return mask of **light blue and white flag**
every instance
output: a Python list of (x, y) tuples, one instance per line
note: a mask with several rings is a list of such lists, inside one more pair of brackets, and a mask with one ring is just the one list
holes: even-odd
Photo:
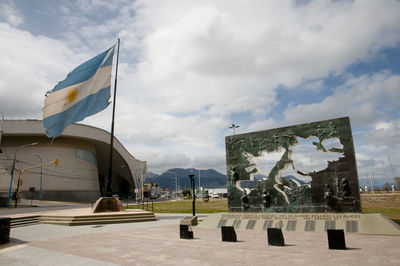
[(111, 73), (113, 57), (115, 45), (114, 46), (93, 58), (82, 64), (69, 73), (65, 80), (61, 81), (51, 90), (46, 93), (43, 110), (43, 126), (48, 137), (58, 137), (69, 124), (80, 121), (87, 117), (95, 114), (106, 108), (109, 104), (111, 81)]

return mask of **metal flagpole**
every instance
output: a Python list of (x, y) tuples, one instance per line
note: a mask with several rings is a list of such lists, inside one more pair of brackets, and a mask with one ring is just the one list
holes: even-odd
[(117, 81), (118, 66), (119, 58), (120, 40), (118, 37), (118, 46), (117, 53), (116, 66), (115, 81), (114, 86), (113, 107), (112, 115), (111, 132), (110, 146), (109, 163), (108, 175), (107, 190), (107, 196), (112, 196), (112, 168), (113, 148), (114, 128), (115, 107), (116, 101)]

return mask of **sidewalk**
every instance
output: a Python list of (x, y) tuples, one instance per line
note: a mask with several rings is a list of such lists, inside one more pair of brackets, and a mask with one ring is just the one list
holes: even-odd
[(91, 203), (76, 203), (64, 202), (48, 201), (33, 200), (31, 205), (31, 200), (22, 199), (18, 204), (18, 208), (14, 208), (14, 204), (10, 204), (10, 208), (0, 208), (0, 216), (7, 216), (17, 214), (22, 214), (42, 212), (60, 210), (76, 208), (85, 208), (93, 206)]
[(193, 226), (194, 240), (184, 240), (179, 238), (179, 220), (188, 214), (157, 214), (158, 221), (150, 222), (83, 226), (61, 226), (45, 224), (41, 224), (11, 229), (10, 244), (0, 245), (0, 265), (268, 265), (400, 265), (400, 237), (392, 236), (379, 236), (346, 234), (346, 240), (347, 250), (328, 250), (327, 234), (313, 233), (300, 233), (288, 232), (284, 233), (286, 247), (276, 247), (268, 246), (266, 232), (244, 231), (237, 231), (238, 243), (221, 242), (221, 232), (217, 229), (201, 229)]

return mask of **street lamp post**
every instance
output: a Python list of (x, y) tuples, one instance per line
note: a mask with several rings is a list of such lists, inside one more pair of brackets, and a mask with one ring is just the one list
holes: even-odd
[(234, 129), (233, 130), (233, 135), (235, 135), (235, 129), (241, 127), (239, 126), (234, 125), (236, 124), (231, 124), (233, 125), (228, 128)]
[(199, 170), (199, 186), (200, 198), (202, 198), (202, 190), (200, 180), (201, 180), (200, 169)]
[(0, 129), (0, 145), (1, 143), (3, 129), (4, 115), (1, 111), (0, 114), (1, 114)]
[(6, 207), (9, 208), (10, 199), (11, 195), (12, 184), (14, 172), (15, 169), (16, 157), (18, 150), (25, 147), (37, 145), (38, 143), (34, 142), (36, 143), (32, 143), (20, 146), (16, 148), (14, 155), (13, 163), (12, 165), (10, 177), (10, 184), (8, 194), (7, 203)]
[(15, 209), (17, 206), (17, 202), (19, 190), (19, 188), (21, 184), (21, 174), (25, 171), (40, 167), (42, 167), (44, 165), (49, 165), (54, 163), (56, 167), (57, 165), (58, 167), (59, 161), (57, 158), (55, 161), (49, 162), (44, 164), (36, 165), (23, 169), (19, 169), (18, 171), (19, 173), (17, 186), (15, 194), (16, 196), (15, 205)]
[(192, 191), (193, 199), (192, 206), (193, 216), (195, 216), (195, 200), (196, 196), (195, 191), (195, 187), (194, 176), (196, 175), (192, 174), (189, 174), (188, 177), (189, 177), (191, 181)]
[[(143, 182), (142, 184), (143, 180), (143, 172), (141, 172), (141, 175), (142, 177), (140, 181), (138, 177), (138, 172), (141, 171), (143, 171), (142, 167), (141, 169), (136, 170), (135, 174), (136, 182), (138, 185), (138, 192), (140, 191), (140, 194), (142, 198), (143, 196)], [(138, 194), (137, 192), (136, 194), (136, 202), (138, 198)], [(140, 185), (140, 189), (139, 191), (139, 187)]]
[(42, 160), (40, 156), (38, 154), (34, 153), (33, 155), (39, 158), (40, 162), (40, 200), (42, 200)]
[(141, 198), (143, 203), (144, 201), (144, 176), (142, 172), (141, 177), (142, 180), (141, 181), (142, 185), (141, 190)]

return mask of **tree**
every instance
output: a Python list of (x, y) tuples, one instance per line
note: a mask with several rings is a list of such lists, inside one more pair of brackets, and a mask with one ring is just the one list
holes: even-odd
[(187, 197), (191, 196), (191, 189), (187, 188), (183, 190), (182, 193), (183, 197)]
[(205, 193), (204, 201), (208, 203), (209, 202), (209, 198), (210, 198), (208, 190), (206, 190)]
[(390, 186), (388, 182), (385, 182), (384, 187), (384, 189), (388, 192), (389, 192), (389, 188)]
[(394, 177), (393, 180), (395, 183), (395, 185), (399, 190), (400, 186), (400, 177)]

